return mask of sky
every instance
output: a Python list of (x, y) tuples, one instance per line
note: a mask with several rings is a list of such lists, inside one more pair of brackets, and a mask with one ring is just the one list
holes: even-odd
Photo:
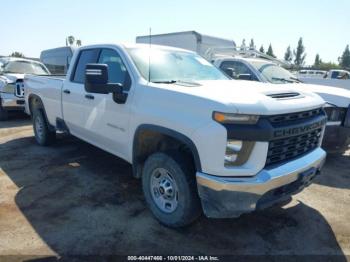
[(349, 28), (350, 24), (350, 0), (251, 0), (247, 1), (237, 0), (148, 0), (144, 1), (130, 0), (125, 1), (111, 0), (8, 0), (0, 0), (1, 25), (0, 30), (0, 55), (8, 55), (14, 51), (21, 52), (30, 57), (39, 57), (42, 50), (66, 45), (65, 40), (67, 36), (72, 35), (77, 39), (81, 39), (83, 45), (99, 43), (135, 43), (135, 36), (148, 34), (150, 26), (154, 34), (193, 30), (205, 34), (230, 39), (239, 44), (246, 38), (247, 45), (252, 37), (257, 47), (264, 46), (265, 51), (271, 42), (275, 54), (282, 59), (288, 45), (295, 50), (299, 38), (303, 37), (307, 55), (306, 64), (312, 64), (318, 52), (322, 60), (326, 62), (331, 61), (335, 62), (350, 42)]

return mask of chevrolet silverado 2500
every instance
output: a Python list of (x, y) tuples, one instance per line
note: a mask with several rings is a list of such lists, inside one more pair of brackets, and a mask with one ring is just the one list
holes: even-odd
[(27, 59), (21, 58), (5, 57), (0, 59), (0, 121), (8, 120), (8, 111), (24, 111), (25, 106), (24, 95), (24, 87), (23, 80), (25, 74), (38, 74), (45, 75), (50, 73), (43, 64), (39, 62)]
[(175, 48), (143, 45), (93, 45), (79, 48), (75, 53), (65, 79), (53, 76), (26, 76), (25, 81), (26, 112), (32, 115), (35, 138), (40, 145), (48, 145), (53, 141), (57, 130), (65, 131), (121, 158), (132, 164), (134, 177), (141, 178), (145, 199), (154, 216), (163, 224), (173, 227), (183, 226), (192, 222), (204, 211), (206, 216), (215, 218), (236, 216), (269, 206), (299, 191), (309, 184), (322, 167), (326, 154), (320, 147), (327, 117), (323, 110), (324, 102), (318, 95), (303, 91), (297, 96), (288, 97), (291, 92), (282, 85), (272, 85), (246, 81), (231, 81), (217, 68), (193, 52)]

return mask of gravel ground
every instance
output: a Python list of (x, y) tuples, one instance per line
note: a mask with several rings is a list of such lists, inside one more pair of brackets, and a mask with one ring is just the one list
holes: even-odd
[(214, 220), (203, 217), (189, 227), (175, 230), (164, 227), (157, 222), (145, 206), (140, 181), (131, 177), (131, 165), (97, 148), (72, 137), (61, 135), (52, 147), (40, 147), (35, 143), (30, 120), (23, 116), (16, 116), (14, 119), (0, 123), (0, 255), (10, 255), (45, 256), (135, 254), (190, 254), (195, 255), (206, 254), (221, 255), (225, 254), (238, 255), (333, 255), (337, 260), (346, 261), (350, 254), (350, 150), (341, 154), (329, 155), (322, 173), (310, 187), (295, 196), (289, 204), (250, 214), (244, 215), (237, 219), (226, 219)]

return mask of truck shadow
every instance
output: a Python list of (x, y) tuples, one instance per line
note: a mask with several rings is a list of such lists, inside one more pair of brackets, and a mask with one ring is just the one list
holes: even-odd
[(0, 129), (5, 128), (9, 128), (18, 127), (31, 124), (31, 120), (30, 117), (23, 112), (10, 112), (9, 115), (9, 119), (5, 121), (0, 121)]
[[(188, 227), (175, 230), (164, 227), (157, 222), (145, 206), (140, 181), (132, 178), (130, 165), (122, 160), (74, 138), (64, 136), (54, 147), (44, 148), (36, 145), (33, 136), (10, 141), (1, 145), (0, 156), (0, 166), (3, 171), (20, 190), (15, 197), (15, 203), (37, 234), (45, 242), (58, 256), (77, 255), (95, 255), (166, 254), (267, 255), (337, 255), (338, 261), (346, 261), (332, 229), (325, 218), (316, 210), (301, 202), (285, 209), (281, 207), (271, 208), (261, 212), (245, 215), (237, 219), (229, 219), (215, 220), (202, 217), (199, 221)], [(16, 233), (20, 234), (22, 225), (17, 225)]]
[(330, 187), (346, 189), (350, 189), (350, 170), (349, 172), (350, 164), (350, 149), (343, 153), (337, 153), (327, 154), (326, 162), (322, 170), (321, 175), (314, 179), (314, 183)]

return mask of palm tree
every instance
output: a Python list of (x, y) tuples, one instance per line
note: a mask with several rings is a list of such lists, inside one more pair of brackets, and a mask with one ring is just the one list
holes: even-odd
[(74, 36), (68, 36), (67, 38), (69, 45), (73, 45), (75, 43), (75, 39)]

